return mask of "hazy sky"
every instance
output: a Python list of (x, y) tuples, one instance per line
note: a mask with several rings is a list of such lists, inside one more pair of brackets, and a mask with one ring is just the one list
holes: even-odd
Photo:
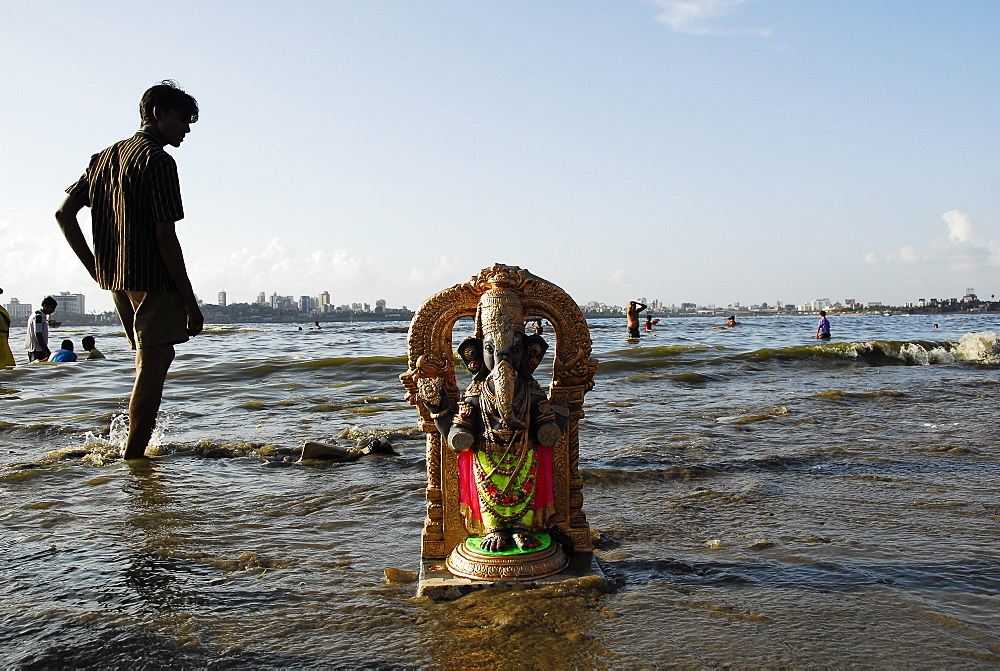
[(147, 86), (170, 77), (198, 99), (203, 114), (180, 149), (169, 149), (178, 161), (186, 214), (177, 229), (197, 294), (209, 303), (224, 289), (231, 302), (253, 301), (260, 291), (298, 296), (329, 291), (334, 304), (377, 300), (414, 308), (431, 295), (497, 262), (526, 268), (564, 288), (576, 299), (622, 304), (639, 296), (671, 303), (802, 303), (819, 297), (891, 303), (960, 296), (971, 286), (983, 297), (1000, 292), (1000, 2), (908, 0), (425, 0), (74, 2), (0, 0), (0, 283), (9, 297), (37, 304), (47, 292), (85, 292), (90, 310), (112, 307), (63, 241), (52, 214), (93, 154), (138, 128), (138, 100)]

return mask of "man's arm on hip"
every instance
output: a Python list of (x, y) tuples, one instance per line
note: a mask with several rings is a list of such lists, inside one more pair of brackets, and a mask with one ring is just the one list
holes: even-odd
[(80, 227), (77, 216), (84, 204), (69, 194), (54, 215), (68, 243), (89, 273), (97, 281), (94, 255)]

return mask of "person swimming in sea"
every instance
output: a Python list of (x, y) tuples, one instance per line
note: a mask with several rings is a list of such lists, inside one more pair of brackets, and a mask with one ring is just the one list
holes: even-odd
[(54, 352), (48, 359), (51, 362), (74, 362), (78, 360), (78, 356), (75, 354), (73, 340), (66, 339), (61, 342), (61, 347)]
[(96, 342), (94, 336), (85, 336), (82, 340), (82, 348), (88, 352), (87, 360), (100, 359), (106, 359), (105, 355), (96, 347)]

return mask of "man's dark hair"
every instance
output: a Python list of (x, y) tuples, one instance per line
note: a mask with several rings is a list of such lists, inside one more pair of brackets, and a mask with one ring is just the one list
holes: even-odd
[(140, 103), (140, 113), (143, 125), (150, 125), (155, 123), (153, 111), (154, 107), (160, 107), (161, 111), (176, 110), (186, 114), (190, 123), (197, 122), (199, 115), (198, 103), (195, 98), (181, 89), (175, 81), (167, 79), (148, 89), (144, 94)]
[(94, 349), (96, 344), (93, 336), (85, 336), (82, 340), (82, 345), (84, 349), (89, 350)]
[(61, 348), (68, 351), (74, 351), (74, 346), (72, 340), (67, 339), (62, 341)]
[(50, 305), (57, 306), (57, 302), (52, 296), (48, 296), (43, 299), (41, 303), (43, 306), (48, 305)]

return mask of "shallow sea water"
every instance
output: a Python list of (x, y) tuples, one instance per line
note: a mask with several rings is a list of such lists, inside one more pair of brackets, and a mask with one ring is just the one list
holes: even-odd
[[(730, 330), (709, 318), (664, 319), (639, 343), (628, 343), (620, 320), (593, 320), (594, 356), (601, 362), (580, 428), (585, 510), (597, 537), (597, 559), (618, 590), (607, 595), (582, 584), (536, 590), (492, 590), (442, 604), (415, 598), (415, 583), (387, 583), (384, 568), (417, 571), (424, 504), (423, 440), (397, 378), (406, 368), (406, 323), (327, 324), (320, 332), (282, 323), (213, 326), (179, 350), (166, 390), (151, 463), (133, 466), (116, 461), (132, 374), (131, 354), (119, 328), (100, 328), (94, 334), (108, 361), (20, 366), (0, 373), (0, 660), (3, 667), (313, 667), (648, 668), (674, 666), (876, 666), (994, 668), (1000, 663), (1000, 532), (997, 315), (833, 317), (833, 342), (816, 342), (813, 317), (755, 317)], [(353, 445), (357, 437), (387, 434), (398, 455), (371, 456), (350, 464), (295, 463), (307, 438)], [(52, 337), (80, 340), (86, 331), (60, 328)], [(470, 328), (460, 322), (455, 342)]]

